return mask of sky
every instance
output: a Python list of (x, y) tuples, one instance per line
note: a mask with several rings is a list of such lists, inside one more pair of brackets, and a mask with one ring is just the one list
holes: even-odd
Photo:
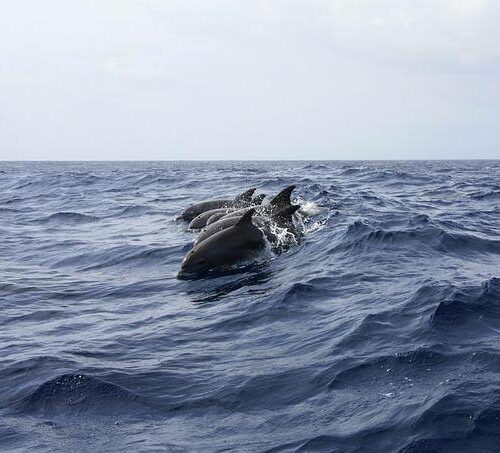
[(500, 158), (500, 1), (494, 0), (31, 0), (0, 1), (0, 160), (19, 160), (345, 159), (409, 159)]

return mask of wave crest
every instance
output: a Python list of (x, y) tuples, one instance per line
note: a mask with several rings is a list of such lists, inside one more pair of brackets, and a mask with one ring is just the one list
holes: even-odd
[(103, 415), (113, 415), (125, 413), (142, 405), (140, 396), (118, 385), (84, 374), (63, 374), (43, 383), (24, 399), (22, 406), (23, 412), (45, 415), (53, 415), (84, 414), (89, 413)]

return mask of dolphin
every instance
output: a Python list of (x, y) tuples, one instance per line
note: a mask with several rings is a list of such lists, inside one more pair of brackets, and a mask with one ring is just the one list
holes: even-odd
[[(199, 230), (207, 225), (216, 221), (227, 214), (232, 212), (236, 210), (236, 208), (221, 208), (207, 211), (199, 215), (192, 220), (189, 225), (187, 229), (195, 230)], [(252, 199), (252, 206), (257, 206), (261, 203), (265, 196), (266, 195), (258, 195)], [(246, 213), (246, 207), (244, 211)]]
[(213, 209), (235, 207), (233, 208), (244, 207), (250, 205), (252, 201), (252, 196), (256, 189), (252, 188), (237, 196), (237, 197), (232, 200), (226, 199), (211, 200), (199, 202), (188, 207), (183, 211), (180, 217), (186, 221), (190, 221), (203, 212)]
[(272, 220), (274, 220), (279, 227), (284, 228), (291, 230), (291, 229), (295, 230), (295, 227), (293, 223), (292, 217), (294, 213), (300, 209), (301, 205), (294, 205), (290, 205), (285, 207), (276, 212), (271, 215)]
[[(281, 228), (287, 228), (293, 235), (298, 236), (294, 225), (292, 219), (293, 214), (300, 208), (300, 205), (291, 205), (267, 217), (259, 215), (253, 217), (253, 221), (261, 228), (269, 241), (274, 242), (276, 241), (276, 236), (271, 231), (269, 223), (273, 222)], [(194, 244), (196, 245), (215, 234), (238, 223), (241, 218), (241, 214), (221, 219), (207, 226), (201, 231)]]
[[(221, 212), (215, 213), (214, 214), (210, 216), (205, 225), (206, 226), (210, 225), (216, 222), (223, 217), (224, 217), (229, 214), (230, 214), (235, 211), (234, 208), (231, 212), (227, 212), (225, 213)], [(240, 210), (238, 210), (239, 214), (236, 216), (241, 217), (241, 215), (242, 215)]]
[[(300, 205), (290, 205), (283, 208), (277, 212), (271, 215), (271, 218), (277, 226), (283, 229), (288, 233), (292, 235), (296, 240), (304, 234), (294, 225), (293, 219), (293, 214), (300, 209)], [(264, 226), (264, 232), (269, 241), (273, 243), (278, 245), (278, 238), (267, 222)], [(280, 246), (287, 248), (287, 243), (285, 242)]]
[[(231, 214), (230, 213), (235, 211), (235, 209), (232, 209), (227, 212), (223, 212), (221, 209), (219, 212), (215, 212), (212, 216), (209, 217), (204, 226), (207, 226), (213, 223), (214, 223), (223, 217), (227, 214)], [(265, 194), (260, 194), (252, 199), (252, 206), (249, 207), (255, 207), (260, 206), (262, 202), (266, 196)], [(247, 208), (241, 210), (239, 210), (240, 212), (239, 216), (241, 216), (245, 211), (246, 213)]]
[[(287, 187), (280, 192), (271, 200), (269, 204), (259, 206), (257, 209), (259, 213), (270, 214), (277, 212), (282, 209), (286, 207), (292, 206), (291, 201), (291, 195), (296, 186), (292, 185)], [(239, 216), (243, 215), (246, 211), (246, 209), (236, 209), (226, 214), (217, 220), (224, 219), (230, 217)]]
[(261, 205), (266, 196), (265, 194), (260, 194), (256, 196), (252, 199), (252, 205), (256, 206)]
[(221, 208), (217, 209), (214, 209), (206, 211), (193, 218), (189, 224), (188, 229), (193, 230), (198, 230), (204, 227), (207, 223), (207, 222), (212, 216), (217, 215), (223, 216), (235, 210), (235, 208)]
[(213, 270), (221, 270), (249, 259), (265, 248), (266, 243), (262, 231), (252, 223), (252, 217), (255, 212), (255, 208), (251, 208), (242, 216), (236, 224), (214, 234), (198, 244), (184, 257), (178, 277), (181, 278), (190, 276)]

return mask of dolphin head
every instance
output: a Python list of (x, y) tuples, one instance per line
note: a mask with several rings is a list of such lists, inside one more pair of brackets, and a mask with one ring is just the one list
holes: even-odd
[(199, 247), (195, 246), (184, 258), (181, 265), (181, 269), (178, 275), (180, 278), (198, 274), (209, 271), (213, 267), (214, 261), (205, 252), (200, 252)]

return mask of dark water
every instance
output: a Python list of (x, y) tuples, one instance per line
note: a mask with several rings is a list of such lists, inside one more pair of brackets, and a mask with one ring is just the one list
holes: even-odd
[[(0, 451), (177, 451), (492, 452), (500, 450), (500, 162), (477, 162), (85, 163), (0, 163)], [(307, 236), (298, 246), (251, 271), (210, 279), (183, 282), (175, 278), (181, 260), (193, 238), (174, 217), (191, 201), (237, 193), (251, 186), (270, 194), (294, 182), (297, 195), (321, 207), (321, 212), (309, 219)]]

